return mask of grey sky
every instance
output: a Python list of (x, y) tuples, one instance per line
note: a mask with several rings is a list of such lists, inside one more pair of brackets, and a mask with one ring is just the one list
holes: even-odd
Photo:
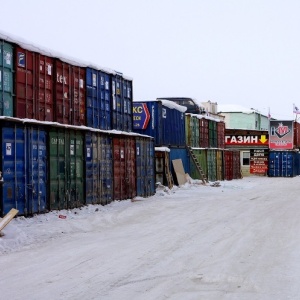
[(134, 100), (147, 100), (165, 96), (184, 96), (196, 98), (199, 102), (209, 100), (224, 104), (237, 104), (257, 109), (266, 114), (269, 106), (272, 116), (279, 119), (294, 119), (293, 103), (300, 107), (300, 34), (300, 1), (292, 0), (155, 0), (148, 1), (144, 0), (53, 0), (49, 1), (31, 0), (20, 0), (8, 1), (0, 0), (1, 6), (0, 30), (23, 38), (33, 43), (62, 53), (69, 57), (92, 62), (107, 68), (118, 70), (133, 78), (134, 88)]

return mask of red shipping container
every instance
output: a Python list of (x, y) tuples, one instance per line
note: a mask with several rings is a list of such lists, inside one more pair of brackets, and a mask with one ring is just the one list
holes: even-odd
[(56, 106), (55, 115), (55, 121), (62, 124), (75, 125), (85, 125), (85, 95), (86, 91), (85, 86), (85, 80), (86, 72), (84, 68), (79, 67), (69, 64), (58, 59), (55, 59), (55, 71), (56, 75), (55, 86), (55, 108)]
[(217, 136), (218, 148), (224, 149), (225, 147), (225, 123), (223, 122), (217, 122)]
[(15, 99), (15, 109), (14, 116), (18, 118), (25, 118), (34, 119), (42, 121), (53, 121), (53, 59), (44, 55), (31, 51), (22, 48), (17, 46), (15, 49), (16, 68), (15, 83), (15, 90), (16, 94)]
[(135, 143), (135, 139), (132, 137), (120, 136), (122, 137), (113, 137), (113, 159), (114, 181), (114, 200), (118, 200), (131, 199), (136, 196), (136, 174)]
[(225, 150), (224, 153), (224, 174), (225, 180), (232, 180), (233, 178), (233, 151), (229, 150)]
[(202, 148), (208, 148), (209, 146), (209, 120), (204, 118), (200, 118), (202, 119), (199, 119), (199, 146)]
[(294, 122), (294, 148), (299, 148), (300, 146), (300, 124), (298, 122)]

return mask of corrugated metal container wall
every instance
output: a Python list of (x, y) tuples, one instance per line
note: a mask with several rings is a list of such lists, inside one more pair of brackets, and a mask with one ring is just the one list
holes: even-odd
[(118, 74), (112, 75), (112, 129), (130, 132), (132, 131), (132, 81), (124, 79), (122, 75)]
[(232, 180), (233, 178), (233, 151), (229, 150), (224, 150), (224, 174), (225, 180)]
[(209, 147), (214, 148), (216, 148), (218, 145), (217, 128), (217, 122), (213, 120), (209, 120)]
[(294, 148), (300, 148), (300, 123), (296, 122), (295, 121), (293, 125), (294, 131)]
[(86, 204), (99, 204), (104, 205), (108, 204), (112, 201), (113, 197), (113, 177), (112, 154), (112, 138), (106, 134), (102, 133), (90, 132), (85, 132), (85, 146), (86, 168)]
[(169, 154), (168, 152), (160, 151), (155, 151), (155, 181), (156, 183), (159, 182), (163, 185), (168, 185), (165, 173), (166, 165), (166, 160), (169, 166)]
[(199, 120), (196, 116), (192, 116), (190, 124), (191, 128), (191, 147), (196, 147), (196, 148), (200, 147), (199, 141), (200, 143), (200, 137), (199, 135), (200, 131), (199, 124)]
[(191, 125), (190, 125), (192, 117), (191, 114), (185, 114), (185, 133), (186, 145), (190, 146), (192, 145), (191, 138), (191, 133), (192, 135), (191, 129)]
[[(197, 159), (200, 165), (202, 170), (206, 177), (207, 177), (207, 154), (206, 149), (199, 149), (193, 148), (193, 152)], [(201, 179), (201, 177), (194, 164), (193, 160), (191, 158), (190, 163), (190, 173), (192, 178), (195, 179)]]
[(223, 122), (217, 122), (217, 147), (223, 149), (225, 148), (225, 123)]
[(56, 102), (55, 104), (56, 108), (55, 121), (62, 124), (77, 125), (86, 125), (85, 120), (86, 93), (85, 88), (85, 83), (86, 75), (85, 68), (81, 68), (76, 66), (71, 65), (56, 58), (55, 63), (55, 71), (56, 75), (55, 88), (55, 96)]
[(297, 175), (299, 175), (299, 157), (298, 153), (291, 151), (270, 151), (269, 154), (269, 160), (268, 173), (269, 177), (293, 177)]
[(234, 150), (233, 153), (233, 179), (240, 179), (241, 177), (241, 169), (240, 152), (238, 150)]
[(13, 83), (14, 61), (13, 45), (7, 43), (0, 39), (0, 116), (8, 116), (13, 117), (14, 110), (13, 101), (14, 86)]
[(136, 137), (136, 166), (137, 188), (137, 196), (148, 197), (155, 194), (155, 176), (154, 167), (155, 169), (154, 162), (154, 141), (152, 138), (148, 138)]
[(199, 120), (199, 146), (202, 148), (208, 148), (209, 146), (209, 120), (205, 119), (206, 118), (202, 118), (200, 119)]
[(87, 126), (94, 128), (105, 130), (111, 130), (111, 74), (102, 71), (98, 71), (87, 67), (86, 72), (86, 96), (87, 94), (86, 103), (86, 114)]
[(137, 103), (146, 105), (150, 114), (150, 120), (147, 127), (144, 129), (134, 129), (135, 132), (142, 134), (148, 135), (154, 137), (155, 142), (155, 146), (178, 146), (185, 147), (185, 117), (183, 113), (175, 109), (172, 109), (163, 105), (161, 101), (148, 101), (146, 102), (137, 102)]
[(132, 198), (136, 195), (136, 167), (135, 140), (133, 137), (125, 136), (119, 136), (117, 137), (113, 137), (113, 159), (114, 181), (114, 196), (113, 200), (122, 200)]
[(224, 164), (223, 160), (224, 152), (223, 150), (216, 150), (216, 180), (224, 180)]
[(4, 182), (1, 186), (1, 208), (0, 215), (2, 216), (8, 213), (11, 208), (15, 208), (19, 210), (19, 215), (31, 215), (35, 213), (42, 213), (46, 211), (47, 183), (47, 148), (46, 150), (47, 134), (41, 127), (8, 123), (1, 123), (2, 156), (1, 167), (3, 171), (3, 178)]
[(49, 171), (50, 175), (49, 182), (50, 187), (49, 208), (52, 210), (70, 209), (82, 206), (84, 205), (84, 186), (83, 163), (84, 158), (83, 155), (83, 133), (81, 132), (70, 129), (54, 128), (49, 129), (49, 162), (50, 160)]
[(185, 173), (190, 173), (190, 157), (187, 149), (185, 148), (170, 147), (169, 146), (170, 150), (169, 156), (172, 175), (175, 183), (178, 184), (172, 161), (177, 159), (181, 159)]
[(54, 78), (53, 69), (53, 59), (44, 55), (27, 50), (17, 46), (15, 49), (16, 71), (15, 80), (15, 88), (16, 92), (15, 101), (15, 117), (20, 118), (36, 119), (42, 121), (53, 121), (53, 82)]
[(217, 179), (217, 165), (216, 150), (214, 149), (207, 149), (207, 169), (208, 171), (207, 175), (208, 175), (207, 179), (210, 181), (216, 181)]

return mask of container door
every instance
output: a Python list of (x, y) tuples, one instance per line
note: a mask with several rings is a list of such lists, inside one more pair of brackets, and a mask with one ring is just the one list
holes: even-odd
[(136, 171), (135, 173), (136, 168), (136, 164), (135, 139), (133, 138), (126, 138), (125, 141), (125, 192), (125, 199), (130, 198), (132, 198), (136, 196)]
[(46, 134), (44, 130), (36, 129), (31, 127), (27, 129), (27, 136), (28, 147), (27, 145), (28, 162), (29, 162), (27, 167), (28, 173), (27, 187), (28, 191), (28, 214), (40, 213), (45, 212), (47, 208), (46, 206), (47, 188), (46, 190), (47, 182), (47, 161), (46, 138)]
[(12, 45), (9, 44), (2, 41), (0, 41), (0, 116), (13, 116), (13, 94), (14, 90), (13, 79), (14, 64), (13, 49)]
[(98, 83), (100, 88), (98, 96), (99, 102), (99, 116), (100, 120), (98, 129), (99, 128), (105, 130), (110, 130), (111, 128), (111, 76), (104, 72), (100, 72), (99, 70), (99, 83)]
[(54, 121), (53, 102), (54, 97), (53, 92), (54, 75), (53, 62), (53, 58), (48, 57), (40, 54), (36, 54), (36, 84), (37, 88), (35, 98), (36, 96), (36, 105), (37, 119), (43, 121)]
[(121, 200), (125, 199), (125, 142), (123, 138), (115, 137), (113, 139), (113, 152), (114, 174), (114, 200)]

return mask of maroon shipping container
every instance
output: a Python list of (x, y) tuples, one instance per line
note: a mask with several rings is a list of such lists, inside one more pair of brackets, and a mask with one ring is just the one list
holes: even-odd
[(202, 119), (199, 119), (199, 146), (202, 148), (208, 148), (209, 146), (209, 120), (204, 118), (200, 118)]
[(136, 174), (135, 143), (135, 139), (132, 137), (123, 136), (113, 137), (113, 159), (114, 181), (114, 200), (122, 200), (132, 198), (136, 196)]
[(240, 179), (242, 177), (241, 174), (241, 166), (240, 155), (240, 151), (236, 150), (234, 151), (233, 152), (233, 179)]
[(225, 123), (223, 122), (217, 122), (217, 145), (218, 143), (217, 147), (223, 149), (225, 148)]
[(51, 58), (41, 54), (27, 50), (17, 46), (15, 49), (16, 69), (15, 82), (15, 109), (14, 116), (18, 118), (25, 118), (34, 119), (42, 121), (53, 121), (53, 58)]
[(225, 180), (232, 180), (233, 178), (233, 151), (229, 150), (224, 150), (224, 176)]
[(300, 124), (298, 122), (294, 122), (294, 148), (299, 148), (300, 146)]
[(56, 58), (55, 63), (55, 71), (56, 75), (55, 86), (55, 108), (56, 106), (55, 114), (55, 121), (62, 124), (77, 125), (85, 125), (85, 95), (86, 91), (85, 84), (85, 79), (86, 73), (85, 68), (77, 67), (62, 61)]

